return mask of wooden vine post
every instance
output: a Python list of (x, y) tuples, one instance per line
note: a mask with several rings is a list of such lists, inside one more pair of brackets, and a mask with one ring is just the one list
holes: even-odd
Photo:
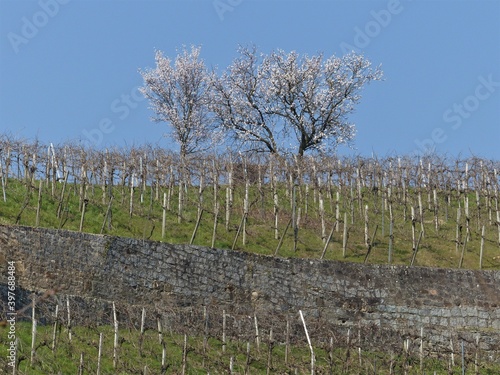
[(456, 242), (456, 253), (458, 254), (460, 243), (461, 245), (461, 234), (462, 230), (461, 219), (461, 209), (460, 204), (459, 202), (459, 206), (457, 209), (456, 229), (455, 244)]
[(333, 226), (331, 232), (330, 232), (326, 241), (324, 245), (324, 246), (320, 259), (324, 259), (325, 254), (332, 237), (334, 232), (335, 231), (338, 224), (338, 222), (336, 221)]
[(321, 185), (318, 189), (319, 208), (319, 212), (321, 223), (321, 237), (324, 244), (326, 241), (326, 232), (325, 215), (324, 202)]
[(35, 311), (36, 311), (36, 298), (35, 294), (33, 294), (32, 299), (32, 339), (31, 344), (30, 361), (30, 365), (33, 366), (34, 364), (35, 357), (36, 351), (35, 342), (36, 344), (37, 328), (37, 323)]
[(347, 212), (344, 212), (343, 231), (343, 242), (342, 247), (343, 255), (344, 259), (346, 256), (348, 239), (348, 235), (347, 218)]
[(162, 216), (162, 225), (161, 238), (163, 239), (165, 238), (166, 230), (166, 220), (167, 202), (167, 193), (164, 193), (163, 196)]
[(370, 244), (369, 231), (369, 213), (368, 215), (369, 210), (369, 206), (367, 205), (365, 205), (364, 216), (364, 242), (366, 247), (368, 248)]
[(185, 161), (183, 157), (181, 163), (181, 168), (179, 172), (180, 173), (179, 177), (178, 190), (179, 194), (178, 195), (178, 210), (177, 214), (178, 220), (178, 224), (181, 224), (182, 222), (184, 199), (185, 178), (184, 173), (185, 166), (184, 165)]
[(229, 231), (229, 227), (231, 218), (231, 214), (233, 203), (234, 180), (234, 168), (231, 158), (230, 161), (229, 169), (228, 174), (228, 185), (229, 185), (226, 189), (226, 214), (225, 221), (226, 231)]
[(118, 335), (119, 331), (118, 330), (118, 324), (116, 308), (114, 301), (112, 304), (113, 321), (114, 331), (113, 352), (113, 368), (116, 369), (118, 364), (118, 342), (119, 344)]
[(245, 195), (243, 205), (243, 211), (244, 215), (243, 214), (242, 242), (244, 247), (247, 243), (247, 227), (248, 223), (249, 205), (249, 186), (250, 186), (247, 174), (246, 167), (245, 168)]
[(315, 373), (315, 356), (314, 351), (308, 332), (305, 320), (304, 319), (303, 314), (301, 310), (299, 310), (299, 312), (303, 325), (303, 326), (307, 340), (311, 355), (311, 375), (314, 375)]
[(485, 227), (483, 224), (481, 231), (481, 241), (480, 250), (479, 265), (479, 269), (482, 269), (483, 259), (483, 254), (485, 238)]
[(43, 182), (41, 179), (39, 182), (38, 195), (38, 197), (36, 213), (36, 219), (35, 226), (38, 227), (39, 227), (40, 223), (40, 212), (41, 212), (42, 196)]
[(215, 248), (215, 244), (217, 232), (217, 228), (219, 211), (219, 203), (217, 202), (215, 203), (214, 212), (214, 219), (212, 236), (211, 247), (214, 248)]
[(297, 184), (294, 184), (292, 189), (292, 225), (293, 229), (294, 245), (293, 250), (295, 253), (297, 249), (298, 235), (298, 228), (297, 207)]

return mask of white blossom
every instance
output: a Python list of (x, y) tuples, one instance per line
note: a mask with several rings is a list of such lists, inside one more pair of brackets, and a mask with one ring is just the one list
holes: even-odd
[(217, 134), (213, 132), (213, 125), (208, 106), (210, 98), (210, 75), (207, 70), (204, 63), (200, 58), (200, 47), (191, 47), (189, 52), (185, 48), (177, 56), (174, 63), (159, 50), (155, 54), (156, 68), (140, 71), (144, 81), (144, 85), (140, 90), (150, 102), (150, 107), (155, 114), (153, 120), (159, 122), (166, 122), (170, 124), (173, 131), (171, 135), (180, 146), (182, 157), (195, 152), (208, 145), (212, 135)]
[(267, 55), (257, 53), (256, 48), (240, 48), (238, 58), (221, 74), (209, 73), (200, 57), (200, 48), (192, 47), (189, 52), (184, 49), (176, 58), (174, 63), (160, 52), (156, 52), (156, 69), (141, 71), (144, 81), (143, 93), (149, 100), (155, 114), (154, 121), (166, 121), (172, 126), (174, 139), (181, 145), (181, 156), (197, 151), (211, 141), (221, 142), (230, 138), (247, 150), (264, 151), (279, 155), (294, 154), (300, 156), (309, 151), (323, 152), (334, 149), (340, 144), (351, 142), (356, 134), (355, 125), (347, 120), (361, 98), (360, 92), (364, 85), (374, 80), (381, 80), (382, 74), (380, 68), (372, 69), (370, 62), (361, 55), (351, 53), (341, 57), (334, 56), (324, 59), (322, 54), (313, 56), (301, 55), (294, 51), (287, 53), (280, 49)]
[[(362, 87), (369, 81), (382, 79), (382, 71), (378, 68), (373, 70), (369, 61), (362, 56), (352, 53), (339, 58), (334, 56), (324, 60), (322, 55), (312, 56), (301, 56), (295, 51), (288, 53), (278, 50), (268, 55), (258, 55), (255, 48), (240, 48), (240, 55), (220, 78), (215, 79), (212, 108), (220, 122), (237, 139), (244, 142), (250, 149), (263, 150), (278, 154), (289, 153), (300, 155), (309, 150), (325, 151), (352, 140), (355, 135), (355, 125), (348, 122), (348, 117), (354, 110), (361, 97), (359, 93)], [(294, 138), (296, 142), (290, 143), (290, 137)]]

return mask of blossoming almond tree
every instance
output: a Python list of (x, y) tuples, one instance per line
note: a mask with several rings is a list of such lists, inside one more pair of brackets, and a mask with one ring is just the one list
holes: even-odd
[(177, 56), (173, 65), (170, 59), (164, 56), (161, 51), (156, 51), (156, 68), (140, 72), (144, 80), (144, 85), (140, 90), (149, 100), (151, 107), (155, 114), (154, 121), (164, 121), (170, 124), (173, 130), (172, 136), (180, 145), (179, 195), (178, 216), (178, 222), (183, 221), (184, 191), (188, 177), (186, 161), (186, 157), (210, 145), (214, 135), (208, 103), (210, 99), (210, 85), (211, 79), (204, 63), (200, 58), (200, 47), (191, 47), (190, 52), (185, 49)]
[(176, 58), (174, 63), (160, 51), (155, 52), (156, 68), (140, 71), (144, 81), (144, 85), (140, 90), (149, 101), (151, 108), (155, 114), (153, 120), (159, 122), (167, 122), (173, 128), (172, 137), (180, 144), (180, 153), (181, 159), (208, 146), (208, 142), (211, 138), (213, 128), (208, 105), (210, 85), (210, 75), (204, 63), (200, 58), (200, 47), (191, 47), (190, 51), (184, 49)]
[(251, 149), (279, 155), (295, 154), (301, 158), (306, 151), (335, 149), (339, 144), (348, 142), (354, 138), (355, 126), (347, 121), (361, 97), (360, 92), (366, 83), (383, 78), (380, 68), (372, 69), (369, 61), (362, 56), (352, 53), (340, 58), (333, 56), (324, 61), (322, 55), (301, 57), (295, 52), (285, 53), (281, 49), (268, 55), (258, 55), (255, 48), (240, 48), (240, 55), (220, 78), (215, 78), (212, 103), (212, 108), (220, 124)]
[(355, 137), (355, 126), (348, 122), (348, 117), (354, 110), (361, 97), (359, 92), (367, 82), (382, 79), (382, 73), (380, 69), (370, 69), (370, 62), (362, 56), (353, 53), (340, 57), (333, 56), (323, 61), (323, 55), (301, 57), (295, 52), (286, 53), (279, 49), (265, 58), (263, 64), (266, 70), (268, 97), (273, 104), (272, 109), (272, 114), (277, 116), (283, 125), (282, 131), (287, 137), (290, 132), (296, 140), (291, 147), (300, 158), (306, 151), (313, 150), (325, 151), (329, 149), (334, 149), (340, 144), (348, 142)]
[(266, 85), (268, 84), (265, 73), (260, 64), (260, 59), (254, 46), (254, 49), (239, 48), (240, 57), (236, 59), (220, 77), (214, 76), (212, 91), (211, 109), (216, 116), (220, 125), (226, 133), (253, 151), (267, 151), (276, 155), (279, 151), (276, 140), (275, 119), (272, 112)]

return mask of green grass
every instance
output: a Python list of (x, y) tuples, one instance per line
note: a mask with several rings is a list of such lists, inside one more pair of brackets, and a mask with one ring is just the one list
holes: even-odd
[[(140, 374), (146, 366), (150, 374), (161, 374), (161, 348), (156, 330), (147, 330), (144, 338), (142, 352), (139, 348), (139, 333), (135, 327), (121, 328), (118, 368), (113, 369), (113, 328), (106, 326), (73, 328), (73, 339), (70, 343), (65, 328), (59, 329), (57, 351), (52, 351), (52, 327), (41, 325), (38, 331), (34, 364), (30, 365), (31, 323), (18, 322), (16, 328), (19, 339), (20, 374), (77, 374), (81, 353), (84, 358), (85, 373), (96, 373), (99, 333), (103, 332), (104, 340), (101, 373)], [(86, 193), (87, 202), (83, 232), (100, 233), (110, 196), (114, 196), (111, 219), (104, 227), (104, 234), (178, 243), (188, 243), (193, 233), (200, 203), (197, 187), (188, 188), (181, 224), (177, 216), (178, 188), (171, 191), (170, 209), (166, 211), (166, 236), (161, 238), (163, 194), (169, 192), (165, 186), (157, 193), (147, 186), (141, 199), (141, 188), (134, 188), (133, 211), (130, 216), (130, 188), (115, 187), (103, 193), (100, 186), (88, 186)], [(389, 214), (379, 193), (364, 190), (362, 200), (351, 199), (349, 189), (344, 189), (340, 194), (339, 208), (341, 220), (346, 211), (349, 237), (346, 257), (342, 253), (343, 221), (333, 236), (324, 258), (363, 263), (367, 250), (364, 241), (364, 214), (360, 207), (369, 206), (369, 236), (378, 224), (378, 229), (368, 263), (387, 263), (389, 240)], [(388, 374), (391, 365), (395, 373), (421, 374), (417, 349), (407, 356), (401, 351), (396, 353), (380, 353), (362, 350), (360, 362), (357, 348), (335, 348), (331, 354), (327, 344), (315, 348), (317, 373), (350, 374)], [(425, 202), (424, 221), (426, 233), (421, 242), (415, 265), (457, 268), (462, 246), (456, 251), (455, 236), (458, 201), (463, 205), (464, 195), (453, 196), (448, 207), (444, 192), (439, 192), (439, 231), (434, 230), (433, 213), (427, 205), (426, 193), (421, 195)], [(234, 373), (244, 374), (246, 359), (246, 341), (229, 341), (224, 352), (220, 338), (210, 337), (207, 350), (204, 354), (202, 337), (188, 337), (187, 374), (228, 373), (230, 358), (234, 359)], [(242, 245), (242, 232), (236, 242), (236, 250), (273, 255), (279, 242), (274, 237), (274, 218), (272, 192), (265, 184), (261, 194), (255, 185), (250, 188), (250, 207), (246, 229), (247, 243)], [(307, 216), (305, 189), (300, 187), (297, 201), (301, 212), (297, 248), (293, 251), (294, 237), (290, 227), (278, 256), (289, 257), (320, 258), (324, 245), (321, 236), (321, 219), (318, 207), (319, 196), (310, 191)], [(39, 227), (79, 230), (81, 216), (80, 185), (69, 183), (61, 200), (63, 184), (56, 184), (53, 195), (51, 184), (43, 183)], [(486, 209), (478, 210), (475, 204), (475, 195), (470, 193), (470, 237), (464, 257), (463, 268), (478, 269), (481, 226), (485, 226), (483, 269), (500, 269), (500, 249), (498, 243), (498, 230), (494, 221), (490, 223)], [(0, 198), (0, 224), (14, 224), (36, 226), (39, 181), (34, 181), (31, 189), (27, 190), (25, 182), (9, 178), (6, 187), (6, 203)], [(411, 233), (410, 206), (416, 206), (417, 190), (409, 192), (404, 221), (404, 203), (396, 197), (393, 205), (394, 221), (393, 264), (409, 264), (413, 255)], [(236, 185), (228, 230), (225, 226), (225, 186), (218, 187), (220, 208), (215, 248), (231, 248), (243, 214), (244, 186)], [(277, 342), (272, 351), (272, 373), (308, 373), (310, 369), (309, 350), (305, 341), (294, 345), (285, 365), (285, 345)], [(194, 244), (211, 246), (213, 226), (213, 189), (209, 187), (202, 192), (204, 212)], [(168, 332), (165, 336), (167, 347), (167, 373), (181, 373), (184, 336)], [(251, 342), (250, 374), (266, 373), (269, 351), (265, 339), (259, 352)], [(278, 188), (279, 202), (279, 234), (281, 237), (292, 212), (285, 185)], [(435, 357), (426, 357), (422, 365), (427, 373), (449, 374), (449, 355)], [(323, 190), (326, 231), (327, 236), (335, 221), (335, 190), (331, 196)], [(480, 374), (498, 374), (500, 369), (483, 363), (480, 368)], [(7, 328), (0, 327), (0, 347), (7, 347)], [(474, 369), (473, 359), (469, 358), (466, 363), (469, 373)], [(461, 372), (458, 353), (453, 373)], [(462, 211), (462, 238), (465, 238), (465, 219)], [(1, 355), (0, 365), (6, 369), (6, 355)], [(417, 236), (420, 230), (420, 222), (416, 221)], [(61, 217), (56, 217), (60, 205)]]
[[(130, 214), (130, 191), (128, 187), (116, 187), (106, 190), (103, 203), (103, 192), (101, 186), (87, 186), (85, 195), (87, 200), (83, 232), (100, 233), (111, 194), (115, 197), (111, 207), (111, 218), (104, 227), (104, 234), (162, 241), (172, 243), (189, 243), (196, 223), (200, 201), (198, 187), (190, 187), (187, 191), (181, 223), (178, 223), (178, 187), (171, 190), (170, 209), (166, 211), (166, 235), (161, 237), (163, 193), (170, 193), (165, 186), (157, 193), (148, 186), (142, 193), (140, 188), (134, 188), (132, 216)], [(340, 193), (338, 231), (334, 232), (324, 258), (363, 263), (367, 252), (364, 237), (364, 205), (369, 207), (369, 237), (373, 235), (376, 225), (377, 231), (367, 263), (388, 263), (389, 233), (389, 213), (381, 193), (365, 189), (361, 200), (351, 199), (349, 190), (345, 188)], [(427, 191), (422, 193), (424, 211), (424, 233), (414, 265), (436, 267), (457, 268), (460, 261), (466, 225), (463, 209), (460, 223), (462, 227), (461, 244), (456, 251), (456, 219), (458, 203), (463, 207), (464, 195), (453, 196), (449, 205), (445, 200), (445, 192), (438, 193), (439, 201), (438, 219), (439, 229), (435, 230), (433, 209), (427, 205)], [(273, 256), (279, 241), (274, 235), (274, 209), (271, 188), (265, 184), (259, 193), (257, 186), (251, 186), (249, 197), (250, 205), (246, 229), (246, 244), (242, 243), (243, 235), (241, 231), (236, 243), (235, 249)], [(307, 214), (305, 187), (300, 186), (297, 195), (297, 208), (301, 211), (297, 240), (297, 248), (294, 252), (294, 235), (291, 227), (286, 234), (278, 255), (285, 257), (319, 258), (323, 249), (319, 195), (311, 189), (307, 201)], [(41, 227), (79, 230), (81, 216), (80, 185), (68, 183), (64, 196), (61, 201), (63, 183), (57, 183), (53, 195), (51, 185), (44, 183), (42, 189), (42, 197), (39, 223)], [(472, 191), (469, 196), (470, 206), (470, 235), (464, 255), (463, 268), (478, 269), (481, 238), (481, 226), (486, 226), (482, 269), (500, 269), (500, 247), (498, 243), (498, 230), (495, 220), (490, 221), (485, 207), (475, 208), (475, 195)], [(0, 199), (0, 224), (15, 224), (17, 217), (20, 225), (35, 226), (39, 182), (35, 180), (29, 194), (24, 182), (10, 178), (6, 187), (6, 202)], [(394, 235), (392, 264), (410, 264), (413, 255), (410, 207), (417, 205), (417, 190), (409, 192), (406, 204), (393, 192)], [(219, 211), (215, 248), (231, 248), (243, 215), (244, 185), (236, 185), (229, 224), (225, 225), (226, 205), (225, 186), (220, 186), (218, 191)], [(201, 206), (204, 210), (194, 244), (211, 246), (214, 219), (212, 186), (203, 190)], [(290, 199), (285, 186), (279, 186), (279, 237), (281, 237), (292, 214)], [(328, 235), (335, 221), (336, 211), (335, 192), (323, 191), (325, 234)], [(342, 252), (344, 212), (347, 212), (348, 244), (345, 258)], [(415, 225), (417, 238), (421, 229), (418, 217)], [(24, 202), (28, 203), (20, 216)], [(59, 205), (61, 214), (57, 217)]]
[[(40, 325), (37, 330), (35, 353), (31, 364), (31, 324), (27, 322), (18, 322), (16, 328), (19, 344), (18, 357), (19, 361), (18, 374), (42, 375), (53, 374), (78, 374), (82, 353), (84, 374), (96, 374), (99, 343), (99, 334), (103, 333), (103, 341), (101, 361), (101, 374), (143, 374), (144, 368), (151, 374), (161, 374), (162, 346), (156, 331), (146, 330), (142, 340), (139, 330), (132, 328), (119, 330), (117, 366), (113, 366), (113, 350), (114, 334), (111, 326), (99, 326), (91, 328), (73, 327), (71, 342), (66, 327), (58, 327), (56, 337), (56, 346), (53, 351), (53, 325)], [(417, 349), (412, 353), (380, 353), (361, 350), (355, 347), (347, 348), (331, 348), (329, 344), (314, 347), (316, 374), (389, 374), (391, 366), (394, 374), (404, 373), (405, 368), (408, 374), (422, 374), (421, 367), (424, 373), (449, 374), (449, 356), (424, 358), (421, 364)], [(268, 340), (263, 340), (258, 350), (254, 342), (250, 343), (249, 358), (247, 354), (247, 342), (228, 340), (224, 346), (220, 338), (208, 337), (205, 346), (203, 337), (187, 337), (186, 374), (219, 374), (228, 373), (232, 357), (233, 373), (244, 374), (248, 359), (248, 369), (250, 374), (261, 374), (267, 371), (270, 349)], [(271, 358), (271, 373), (279, 374), (310, 373), (310, 352), (305, 341), (292, 346), (285, 362), (285, 344), (276, 342), (272, 345)], [(166, 345), (166, 374), (180, 374), (183, 366), (184, 336), (167, 332), (162, 335)], [(498, 365), (483, 363), (479, 357), (478, 368), (481, 374), (497, 374), (500, 369)], [(469, 355), (466, 360), (467, 373), (472, 373), (475, 369), (474, 355)], [(460, 373), (460, 356), (456, 352), (455, 357), (456, 362), (451, 373)], [(1, 345), (6, 345), (6, 328), (0, 328)], [(8, 369), (5, 356), (0, 356), (1, 367)]]

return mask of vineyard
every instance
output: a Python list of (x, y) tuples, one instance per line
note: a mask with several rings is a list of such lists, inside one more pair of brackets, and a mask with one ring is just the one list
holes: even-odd
[(367, 158), (307, 157), (291, 160), (260, 154), (203, 154), (181, 160), (177, 154), (150, 146), (100, 150), (67, 144), (57, 146), (12, 139), (4, 135), (0, 140), (0, 172), (2, 194), (0, 198), (0, 223), (58, 228), (155, 240), (176, 243), (191, 243), (219, 248), (228, 248), (272, 255), (346, 260), (355, 262), (384, 263), (474, 269), (499, 269), (500, 263), (499, 162), (475, 158), (451, 160), (441, 156)]
[[(169, 311), (155, 319), (147, 310), (133, 312), (125, 307), (114, 305), (104, 313), (112, 323), (108, 325), (100, 325), (88, 320), (85, 325), (74, 325), (73, 320), (78, 320), (78, 311), (69, 299), (59, 303), (60, 308), (53, 318), (40, 323), (34, 315), (35, 324), (24, 322), (18, 323), (18, 364), (14, 373), (21, 374), (174, 374), (355, 374), (497, 374), (499, 366), (488, 361), (481, 352), (477, 343), (468, 343), (464, 350), (464, 340), (452, 340), (448, 348), (440, 348), (439, 352), (425, 341), (425, 337), (402, 337), (400, 348), (387, 348), (385, 352), (366, 350), (371, 333), (363, 330), (349, 331), (345, 337), (332, 337), (328, 342), (318, 342), (314, 337), (314, 332), (321, 328), (310, 325), (302, 315), (284, 320), (281, 325), (270, 327), (257, 317), (237, 316), (223, 312), (218, 316), (206, 309), (191, 310), (183, 316), (191, 329), (181, 332), (174, 327), (175, 316), (180, 311)], [(290, 339), (290, 331), (301, 331), (302, 339)], [(0, 366), (12, 373), (2, 356), (0, 360)], [(1, 343), (7, 345), (2, 334)], [(36, 309), (36, 316), (41, 313)]]
[[(53, 145), (1, 136), (0, 141), (0, 223), (64, 229), (176, 243), (187, 243), (269, 255), (449, 268), (500, 269), (499, 162), (477, 158), (451, 159), (434, 155), (425, 157), (345, 158), (321, 156), (290, 160), (261, 154), (206, 154), (180, 159), (177, 154), (151, 146), (98, 150), (69, 144)], [(47, 300), (48, 306), (38, 327), (28, 320), (18, 324), (18, 373), (121, 373), (125, 374), (192, 373), (303, 373), (311, 371), (336, 374), (457, 373), (465, 368), (476, 373), (496, 373), (471, 342), (463, 352), (463, 342), (453, 341), (448, 349), (424, 348), (424, 337), (402, 338), (400, 349), (380, 353), (365, 348), (371, 333), (359, 330), (326, 342), (315, 342), (314, 333), (322, 329), (309, 320), (309, 338), (303, 313), (282, 322), (283, 326), (266, 326), (266, 317), (235, 316), (222, 312), (190, 311), (190, 331), (178, 332), (170, 319), (180, 319), (181, 311), (164, 311), (161, 317), (145, 311), (132, 313), (118, 303), (120, 312), (106, 308), (106, 326), (93, 322), (72, 326), (70, 318), (70, 299), (58, 296)], [(292, 343), (286, 338), (290, 328), (304, 339)], [(38, 320), (26, 297), (32, 322)], [(78, 314), (78, 307), (72, 306), (73, 320)]]

